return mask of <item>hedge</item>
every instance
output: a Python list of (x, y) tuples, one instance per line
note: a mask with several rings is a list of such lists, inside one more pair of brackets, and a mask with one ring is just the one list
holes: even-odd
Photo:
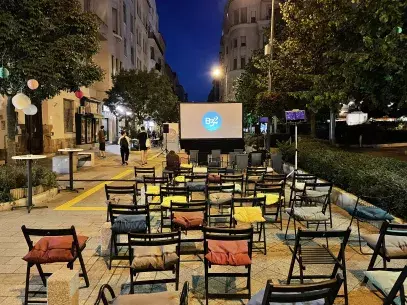
[[(10, 189), (23, 188), (27, 186), (27, 169), (25, 165), (5, 165), (0, 167), (0, 202), (7, 202), (13, 200), (10, 193)], [(56, 174), (46, 167), (34, 165), (32, 169), (32, 180), (33, 186), (37, 186), (41, 185), (50, 188), (57, 187)]]
[[(407, 219), (407, 162), (400, 161), (392, 158), (382, 157), (375, 157), (364, 154), (348, 152), (332, 146), (320, 141), (307, 139), (302, 139), (299, 143), (298, 164), (299, 168), (316, 175), (320, 178), (332, 182), (337, 186), (357, 196), (374, 197), (368, 201), (384, 209), (401, 218)], [(285, 161), (294, 163), (294, 155), (295, 151), (294, 146), (287, 143), (279, 143), (279, 149)]]

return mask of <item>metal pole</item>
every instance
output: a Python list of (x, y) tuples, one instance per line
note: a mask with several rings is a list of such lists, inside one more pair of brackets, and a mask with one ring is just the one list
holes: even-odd
[[(271, 73), (272, 67), (273, 56), (274, 48), (273, 50), (274, 43), (273, 45), (274, 37), (274, 29), (275, 9), (275, 0), (272, 0), (272, 13), (270, 21), (270, 41), (269, 39), (270, 47), (270, 58), (268, 76), (269, 80), (268, 81), (268, 91), (271, 92), (272, 88), (272, 77)], [(267, 132), (266, 147), (269, 152), (270, 148), (270, 135), (271, 123), (270, 120), (267, 126)], [(275, 116), (273, 118), (275, 121)]]
[(225, 102), (228, 102), (228, 77), (227, 72), (227, 68), (226, 66), (225, 81)]
[(298, 168), (298, 130), (297, 123), (295, 123), (295, 166), (294, 171), (297, 172)]
[(28, 190), (27, 199), (27, 206), (28, 212), (30, 212), (32, 207), (32, 159), (28, 159), (27, 162), (27, 186)]

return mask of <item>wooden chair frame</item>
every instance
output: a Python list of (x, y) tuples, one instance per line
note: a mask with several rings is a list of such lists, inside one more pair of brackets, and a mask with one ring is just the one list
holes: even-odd
[[(134, 184), (130, 186), (112, 186), (105, 184), (105, 189), (106, 199), (108, 202), (111, 198), (111, 195), (128, 195), (132, 196), (133, 200), (133, 204), (136, 205), (137, 203), (137, 194), (138, 196), (137, 184)], [(107, 220), (105, 221), (109, 222), (109, 212), (107, 212)], [(119, 203), (120, 205), (120, 200)]]
[[(86, 242), (81, 249), (79, 243), (75, 228), (76, 227), (72, 226), (68, 229), (34, 229), (28, 228), (23, 224), (22, 229), (23, 234), (28, 246), (30, 252), (34, 247), (34, 243), (31, 239), (31, 236), (51, 237), (68, 236), (72, 236), (73, 240), (73, 247), (75, 251), (73, 258), (70, 262), (67, 263), (67, 268), (73, 270), (74, 263), (78, 259), (80, 264), (82, 273), (81, 272), (79, 276), (84, 278), (86, 286), (84, 287), (89, 287), (90, 285), (82, 252), (86, 246)], [(51, 273), (45, 273), (42, 268), (40, 264), (27, 263), (26, 276), (26, 280), (24, 296), (24, 305), (32, 303), (34, 304), (43, 303), (47, 304), (47, 300), (30, 300), (29, 295), (32, 294), (47, 294), (47, 291), (29, 291), (30, 281), (30, 273), (32, 267), (35, 265), (45, 288), (47, 285), (47, 278), (53, 274)]]
[(298, 183), (317, 183), (317, 179), (316, 175), (310, 174), (302, 174), (294, 173), (292, 184), (290, 188), (290, 192), (289, 205), (290, 206), (297, 203), (302, 201), (301, 196), (302, 196), (304, 192), (304, 188), (299, 188), (295, 185)]
[[(254, 194), (255, 189), (249, 187), (249, 184), (254, 184), (254, 185), (262, 179), (263, 175), (267, 173), (267, 168), (265, 167), (247, 167), (246, 171), (245, 180), (245, 189), (244, 193), (246, 197), (248, 192), (253, 192)], [(260, 177), (259, 179), (255, 180), (254, 180), (250, 177)]]
[[(169, 182), (169, 178), (167, 177), (161, 177), (153, 176), (155, 177), (144, 176), (143, 179), (145, 195), (145, 205), (152, 206), (156, 206), (160, 204), (158, 203), (150, 202), (149, 199), (154, 199), (155, 197), (159, 197), (160, 199), (160, 194), (150, 194), (146, 191), (149, 185), (155, 186), (159, 185), (159, 186), (168, 184)], [(150, 213), (151, 212), (157, 212), (161, 210), (160, 208), (149, 208)]]
[[(220, 183), (221, 185), (228, 184), (232, 183), (236, 185), (236, 184), (240, 185), (241, 189), (240, 195), (243, 196), (244, 190), (244, 175), (242, 174), (232, 174), (234, 175), (228, 174), (221, 174), (220, 177), (221, 177), (221, 181)], [(235, 194), (237, 193), (236, 191)]]
[[(274, 184), (256, 183), (254, 195), (256, 197), (258, 193), (262, 193), (266, 195), (269, 194), (278, 194), (279, 197), (276, 205), (267, 206), (265, 203), (264, 208), (264, 214), (266, 218), (266, 223), (280, 224), (280, 230), (282, 230), (282, 210), (284, 205), (283, 200), (285, 188), (284, 190), (284, 183)], [(271, 220), (267, 217), (274, 217), (274, 220)]]
[[(145, 233), (150, 233), (151, 230), (149, 212), (149, 206), (147, 205), (132, 206), (126, 205), (121, 205), (109, 204), (108, 208), (108, 212), (110, 216), (111, 224), (113, 226), (116, 219), (119, 215), (146, 215), (146, 222), (147, 228)], [(128, 246), (128, 243), (120, 242), (120, 235), (126, 235), (127, 237), (128, 232), (124, 233), (115, 233), (112, 229), (110, 244), (109, 269), (111, 270), (113, 260), (124, 260), (130, 257), (127, 255), (119, 255), (119, 247)], [(119, 236), (119, 241), (117, 240)]]
[[(232, 219), (232, 198), (230, 202), (222, 203), (211, 203), (210, 198), (210, 193), (222, 193), (224, 192), (231, 193), (233, 199), (235, 192), (235, 185), (206, 185), (205, 196), (208, 203), (208, 226), (211, 226), (212, 222), (211, 223), (211, 218), (222, 218), (229, 217), (229, 227), (232, 227), (233, 220)], [(212, 214), (211, 209), (214, 205), (221, 212), (216, 214)], [(227, 214), (223, 213), (225, 208), (230, 210)], [(225, 224), (226, 222), (220, 222)]]
[[(143, 183), (144, 176), (156, 177), (155, 171), (155, 167), (134, 167), (135, 178), (136, 184), (136, 189), (138, 189), (138, 183)], [(141, 178), (140, 176), (141, 174)]]
[[(181, 236), (181, 232), (180, 231), (176, 232), (164, 233), (142, 234), (128, 234), (128, 238), (130, 270), (130, 294), (134, 294), (134, 285), (144, 285), (160, 283), (164, 284), (167, 283), (175, 283), (176, 291), (178, 291), (179, 285), (180, 254)], [(134, 257), (134, 252), (133, 247), (169, 246), (173, 244), (176, 248), (176, 253), (178, 257), (177, 263), (169, 268), (162, 270), (154, 270), (148, 269), (136, 270), (131, 267)], [(154, 272), (158, 271), (171, 271), (175, 276), (174, 278), (170, 278), (154, 280), (147, 280), (135, 281), (135, 279), (139, 273)]]
[[(188, 187), (184, 186), (176, 186), (168, 184), (166, 185), (161, 185), (160, 188), (160, 205), (163, 201), (164, 197), (173, 196), (184, 196), (187, 198), (187, 202), (191, 201), (190, 200), (190, 192)], [(161, 216), (160, 221), (160, 230), (161, 234), (163, 232), (163, 228), (166, 228), (171, 229), (171, 217), (169, 214), (169, 208), (164, 207), (160, 206), (160, 212)], [(167, 226), (165, 223), (166, 220), (170, 222)]]

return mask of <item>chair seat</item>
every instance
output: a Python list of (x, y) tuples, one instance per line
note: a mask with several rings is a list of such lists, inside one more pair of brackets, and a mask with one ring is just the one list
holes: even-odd
[(202, 181), (203, 182), (187, 182), (187, 186), (190, 191), (205, 191), (206, 185), (206, 183)]
[(113, 224), (111, 228), (113, 232), (117, 234), (138, 233), (146, 232), (147, 228), (146, 215), (120, 215), (114, 220)]
[(174, 252), (165, 251), (165, 249), (161, 246), (151, 246), (141, 247), (134, 247), (134, 258), (132, 262), (131, 268), (135, 270), (149, 270), (153, 271), (156, 270), (167, 270), (173, 266), (177, 263), (179, 259), (178, 255)]
[(189, 180), (191, 179), (186, 179), (186, 177), (184, 176), (178, 176), (174, 178), (174, 181), (178, 183), (183, 183), (191, 181)]
[(322, 212), (322, 208), (320, 207), (295, 207), (293, 213), (291, 208), (287, 208), (285, 211), (290, 215), (294, 216), (298, 219), (306, 221), (326, 221), (330, 219), (328, 214), (323, 214)]
[(176, 196), (170, 196), (164, 197), (161, 203), (161, 206), (165, 208), (170, 208), (171, 204), (171, 202), (182, 203), (187, 203), (188, 201), (187, 197), (185, 196), (178, 196), (174, 195)]
[(263, 177), (264, 176), (261, 175), (257, 176), (248, 176), (246, 179), (247, 182), (249, 183), (253, 183), (257, 182), (262, 181)]
[[(275, 193), (264, 194), (262, 193), (257, 193), (256, 196), (258, 198), (262, 198), (266, 197), (266, 205), (274, 205), (279, 203), (280, 197), (280, 195)], [(250, 196), (250, 198), (253, 198), (253, 196)], [(282, 200), (284, 198), (282, 197), (281, 197)]]
[(193, 168), (193, 164), (189, 164), (183, 163), (180, 165), (180, 168), (188, 169)]
[(355, 216), (356, 218), (373, 221), (383, 221), (387, 220), (390, 221), (395, 220), (393, 216), (387, 212), (379, 208), (372, 206), (363, 206), (359, 205), (356, 209), (356, 212), (354, 206), (348, 205), (349, 206), (344, 206), (344, 208), (351, 216)]
[(190, 229), (200, 227), (204, 224), (204, 213), (202, 212), (174, 212), (174, 215), (173, 222), (183, 229)]
[[(401, 273), (402, 272), (384, 271), (365, 271), (365, 274), (368, 279), (387, 296), (389, 294), (396, 282)], [(394, 301), (394, 303), (399, 304), (401, 304), (400, 297), (397, 297)], [(407, 284), (405, 281), (404, 284), (404, 290), (407, 291)]]
[[(251, 298), (247, 305), (262, 305), (263, 300), (265, 292), (265, 289), (263, 288)], [(283, 303), (278, 303), (272, 302), (268, 304), (273, 305), (322, 305), (326, 304), (324, 299), (318, 299), (320, 300), (316, 300), (308, 302), (303, 303), (303, 302), (290, 303), (286, 303), (282, 304)], [(289, 296), (287, 293), (287, 298), (289, 298)]]
[(159, 293), (140, 294), (122, 295), (118, 296), (112, 303), (112, 305), (133, 305), (137, 304), (148, 305), (164, 305), (162, 304), (171, 305), (178, 305), (180, 301), (179, 300), (179, 294), (176, 292), (161, 292)]
[(145, 193), (147, 195), (159, 195), (160, 193), (160, 186), (152, 185), (148, 185)]
[(208, 182), (211, 183), (220, 183), (221, 181), (221, 176), (217, 174), (209, 174), (208, 177)]
[(213, 193), (209, 194), (209, 198), (210, 204), (225, 204), (231, 202), (233, 195), (230, 193), (220, 192), (218, 193)]
[(239, 222), (252, 224), (257, 223), (261, 223), (266, 221), (262, 214), (262, 211), (260, 207), (235, 207), (234, 210), (234, 219)]
[(244, 240), (230, 241), (208, 240), (208, 252), (205, 257), (208, 261), (215, 265), (245, 266), (251, 264), (251, 260), (248, 254), (248, 242)]
[(304, 266), (309, 265), (323, 264), (324, 265), (328, 264), (333, 265), (336, 263), (336, 260), (326, 248), (322, 246), (305, 246), (301, 247), (301, 253), (302, 263)]
[(193, 170), (194, 173), (201, 173), (206, 174), (207, 172), (207, 168), (205, 167), (194, 167)]
[[(392, 258), (396, 258), (407, 257), (407, 236), (385, 236), (385, 244), (386, 256)], [(367, 243), (370, 248), (374, 250), (376, 246), (379, 236), (379, 234), (366, 234), (361, 236)], [(382, 251), (381, 249), (381, 254), (383, 254)]]
[[(75, 259), (77, 254), (75, 249), (73, 245), (73, 236), (53, 236), (51, 237), (43, 237), (34, 245), (33, 249), (26, 254), (23, 258), (26, 262), (36, 264), (45, 264), (59, 262), (70, 262)], [(77, 236), (79, 247), (81, 250), (85, 248), (88, 237), (84, 236)]]

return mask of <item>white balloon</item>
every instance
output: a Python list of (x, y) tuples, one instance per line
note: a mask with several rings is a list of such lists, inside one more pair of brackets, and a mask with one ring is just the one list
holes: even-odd
[(16, 109), (20, 110), (28, 107), (31, 103), (31, 101), (29, 97), (22, 93), (18, 93), (12, 98), (12, 102)]
[(33, 104), (30, 104), (29, 106), (23, 109), (24, 114), (29, 115), (35, 115), (38, 111), (37, 107)]

